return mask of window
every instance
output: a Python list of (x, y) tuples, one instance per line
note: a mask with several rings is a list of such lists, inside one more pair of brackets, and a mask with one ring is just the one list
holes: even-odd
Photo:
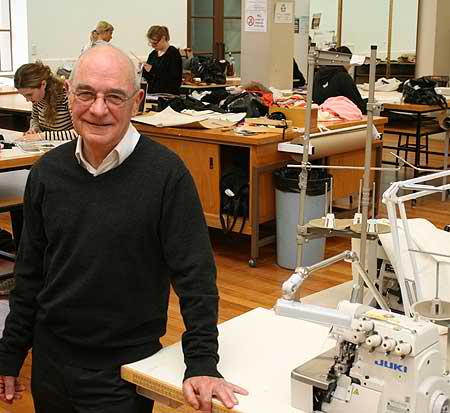
[(239, 74), (241, 47), (241, 0), (188, 0), (188, 47), (192, 48), (195, 55), (200, 55), (213, 56), (220, 59), (226, 57), (231, 53), (235, 61), (235, 69)]
[(10, 72), (13, 70), (12, 47), (12, 36), (11, 13), (11, 4), (10, 0), (0, 0), (0, 72)]

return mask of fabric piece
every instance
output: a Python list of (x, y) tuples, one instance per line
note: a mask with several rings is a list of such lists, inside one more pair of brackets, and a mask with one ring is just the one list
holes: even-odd
[(360, 109), (350, 100), (346, 97), (342, 96), (338, 96), (336, 97), (330, 97), (319, 107), (322, 112), (327, 112), (344, 120), (358, 120), (362, 119), (362, 114)]

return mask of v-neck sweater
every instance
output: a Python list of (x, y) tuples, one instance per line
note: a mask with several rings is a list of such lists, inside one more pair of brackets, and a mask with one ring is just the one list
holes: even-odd
[(166, 332), (169, 293), (171, 284), (179, 297), (181, 310), (186, 327), (182, 340), (186, 366), (185, 377), (203, 375), (218, 376), (217, 334), (218, 294), (215, 280), (216, 270), (206, 224), (193, 180), (182, 161), (169, 149), (142, 135), (132, 154), (119, 166), (99, 176), (93, 176), (78, 164), (74, 154), (77, 142), (73, 141), (47, 152), (32, 168), (26, 187), (24, 199), (24, 227), (16, 264), (16, 287), (10, 297), (11, 309), (0, 344), (0, 375), (17, 375), (29, 348), (34, 344), (45, 345), (49, 353), (72, 365), (91, 368), (106, 368), (132, 362), (150, 355), (161, 348), (159, 340)]

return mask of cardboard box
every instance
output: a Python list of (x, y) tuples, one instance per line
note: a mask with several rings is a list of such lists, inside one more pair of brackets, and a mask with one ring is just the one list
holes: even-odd
[[(269, 113), (280, 112), (285, 115), (287, 120), (291, 120), (294, 127), (304, 127), (306, 110), (305, 108), (297, 107), (287, 108), (275, 106), (271, 106), (269, 109)], [(317, 129), (317, 114), (318, 108), (312, 108), (311, 113), (311, 129)]]

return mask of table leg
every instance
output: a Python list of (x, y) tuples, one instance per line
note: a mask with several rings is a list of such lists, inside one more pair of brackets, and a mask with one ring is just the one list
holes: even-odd
[[(416, 132), (416, 136), (415, 157), (415, 165), (416, 167), (420, 167), (421, 144), (420, 139), (421, 141), (421, 114), (417, 113)], [(414, 169), (414, 177), (418, 177), (418, 171)]]
[[(444, 161), (443, 170), (447, 170), (448, 168), (448, 156), (449, 146), (450, 130), (446, 130), (445, 134), (444, 145)], [(442, 201), (445, 201), (447, 197), (447, 191), (443, 191), (445, 192), (442, 192)], [(443, 177), (443, 184), (444, 186), (447, 182), (447, 177)]]
[(258, 244), (259, 238), (259, 201), (258, 197), (259, 189), (259, 169), (255, 167), (252, 167), (251, 174), (251, 236), (251, 257), (248, 264), (252, 267), (256, 267), (256, 261), (259, 255), (259, 248)]

